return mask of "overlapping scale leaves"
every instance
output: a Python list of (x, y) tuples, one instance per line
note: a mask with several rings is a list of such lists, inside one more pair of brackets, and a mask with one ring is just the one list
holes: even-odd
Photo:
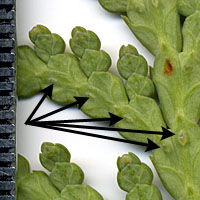
[[(52, 33), (45, 27), (41, 25), (36, 25), (29, 33), (30, 37), (34, 44), (38, 41), (37, 47), (48, 53), (48, 61), (43, 59), (42, 53), (38, 53), (36, 47), (34, 51), (29, 47), (19, 47), (19, 54), (26, 51), (27, 48), (34, 54), (38, 62), (40, 61), (44, 69), (40, 74), (37, 70), (41, 69), (36, 68), (36, 72), (31, 72), (38, 75), (34, 77), (34, 82), (29, 81), (29, 85), (38, 82), (37, 92), (46, 87), (52, 84), (54, 85), (52, 97), (52, 100), (60, 104), (67, 104), (75, 101), (74, 96), (80, 96), (89, 97), (89, 100), (85, 103), (81, 109), (84, 113), (93, 118), (109, 117), (109, 112), (124, 118), (116, 127), (125, 127), (147, 130), (161, 130), (161, 126), (165, 126), (161, 115), (157, 105), (152, 98), (155, 94), (154, 86), (150, 78), (147, 77), (148, 67), (147, 63), (144, 57), (138, 54), (136, 48), (131, 45), (122, 46), (119, 52), (118, 69), (123, 78), (127, 79), (125, 86), (121, 78), (107, 71), (111, 65), (111, 58), (106, 52), (100, 49), (101, 44), (99, 38), (94, 32), (86, 30), (82, 27), (75, 27), (72, 31), (72, 37), (70, 40), (70, 46), (74, 54), (60, 52), (55, 55), (52, 52), (62, 48), (61, 40), (54, 40), (55, 44), (53, 46), (51, 41), (45, 42), (47, 35), (52, 38)], [(123, 136), (129, 139), (140, 141), (147, 141), (147, 135), (138, 134), (122, 133)], [(139, 108), (134, 107), (134, 103), (130, 104), (130, 100), (135, 101)], [(23, 71), (27, 71), (21, 63), (17, 68), (23, 67)], [(20, 73), (18, 76), (20, 80), (24, 80)], [(22, 62), (22, 58), (19, 56), (18, 63)], [(20, 96), (20, 89), (17, 94)], [(27, 88), (30, 93), (31, 88)], [(25, 57), (27, 63), (28, 57)], [(35, 64), (29, 63), (29, 66)], [(156, 117), (156, 123), (153, 122)], [(145, 104), (148, 104), (145, 109)], [(154, 125), (152, 128), (152, 122)]]
[(156, 186), (152, 184), (153, 176), (153, 174), (150, 168), (145, 164), (141, 162), (137, 156), (132, 153), (129, 152), (128, 154), (125, 154), (120, 157), (118, 157), (117, 164), (119, 172), (118, 171), (117, 179), (119, 187), (123, 190), (127, 192), (126, 199), (127, 200), (162, 200), (162, 197), (160, 192)]
[[(145, 130), (162, 131), (161, 126), (170, 128), (176, 135), (160, 142), (160, 136), (148, 136), (159, 144), (161, 148), (153, 151), (152, 161), (167, 191), (177, 200), (184, 199), (200, 200), (199, 187), (200, 189), (199, 171), (198, 167), (199, 163), (200, 129), (198, 122), (200, 118), (200, 96), (199, 21), (199, 0), (136, 0), (116, 1), (98, 0), (107, 11), (125, 13), (123, 18), (134, 34), (151, 53), (156, 56), (153, 69), (151, 69), (151, 77), (147, 76), (148, 70), (148, 64), (132, 45), (121, 47), (117, 65), (120, 75), (125, 79), (123, 84), (123, 80), (107, 71), (112, 63), (108, 54), (100, 49), (101, 45), (99, 38), (96, 34), (81, 27), (75, 27), (72, 32), (72, 37), (70, 41), (70, 46), (74, 54), (64, 53), (65, 46), (60, 36), (51, 33), (47, 28), (40, 25), (33, 28), (29, 34), (31, 40), (34, 44), (34, 50), (27, 46), (18, 46), (17, 73), (17, 88), (18, 96), (24, 98), (32, 96), (48, 85), (55, 84), (52, 100), (63, 105), (74, 101), (73, 96), (84, 96), (89, 98), (82, 108), (83, 112), (92, 118), (109, 117), (108, 112), (118, 115), (124, 119), (116, 123), (115, 127)], [(136, 183), (134, 189), (126, 188), (129, 193), (126, 200), (138, 199), (162, 199), (158, 190), (153, 186), (141, 186)], [(141, 134), (119, 133), (125, 138), (146, 143), (147, 135)], [(84, 186), (75, 188), (87, 195), (96, 193)], [(181, 34), (180, 19), (180, 14), (186, 16)], [(126, 169), (124, 174), (132, 174), (132, 166)], [(158, 96), (160, 107), (152, 97), (156, 96), (156, 92)], [(134, 164), (138, 167), (141, 168), (141, 164)], [(144, 190), (143, 196), (138, 195)], [(65, 190), (70, 191), (73, 186)], [(56, 199), (63, 199), (62, 195)]]
[[(199, 20), (200, 0), (146, 0), (128, 0), (126, 15), (123, 18), (131, 30), (140, 41), (150, 52), (156, 56), (154, 66), (151, 70), (151, 76), (157, 92), (163, 117), (167, 125), (176, 135), (159, 143), (161, 148), (153, 152), (152, 160), (155, 167), (163, 184), (169, 193), (177, 200), (181, 199), (188, 200), (188, 199), (197, 200), (200, 198), (199, 187), (200, 180), (198, 175), (200, 170), (196, 168), (199, 162), (199, 151), (200, 141), (199, 137), (200, 129), (198, 122), (200, 118), (200, 88), (199, 53)], [(129, 98), (136, 98), (130, 93), (135, 86), (126, 88)], [(180, 15), (186, 17), (183, 22), (182, 31), (180, 25)], [(136, 199), (140, 199), (140, 195), (134, 194), (132, 197)], [(183, 49), (182, 46), (182, 38), (183, 40)], [(149, 199), (143, 196), (144, 199)]]
[(88, 185), (82, 185), (84, 174), (81, 168), (76, 164), (70, 162), (70, 153), (66, 147), (60, 144), (55, 144), (48, 142), (44, 142), (41, 147), (40, 162), (51, 173), (48, 175), (42, 171), (30, 171), (29, 163), (23, 156), (19, 155), (18, 158), (18, 166), (16, 175), (17, 179), (16, 190), (17, 188), (16, 196), (16, 200), (63, 200), (67, 199), (74, 200), (89, 200), (94, 199), (99, 200), (103, 200), (103, 197), (94, 189)]

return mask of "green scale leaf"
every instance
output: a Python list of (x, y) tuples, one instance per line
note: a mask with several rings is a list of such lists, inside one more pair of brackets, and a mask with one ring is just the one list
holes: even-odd
[(129, 27), (135, 35), (148, 50), (154, 55), (158, 54), (163, 43), (166, 43), (179, 52), (181, 50), (182, 46), (180, 27), (180, 21), (176, 5), (178, 1), (174, 0), (128, 0), (127, 17), (123, 15), (123, 18)]
[(59, 54), (51, 57), (47, 65), (48, 68), (42, 76), (40, 76), (41, 86), (42, 88), (46, 88), (48, 86), (52, 84), (54, 85), (52, 96), (52, 100), (60, 104), (66, 104), (71, 103), (75, 101), (74, 96), (78, 96), (78, 89), (84, 85), (87, 84), (87, 78), (84, 74), (80, 68), (79, 62), (77, 58), (73, 55), (69, 53), (65, 53), (67, 54)]
[(27, 175), (30, 173), (30, 167), (29, 163), (22, 155), (18, 154), (17, 157), (17, 165), (16, 180), (17, 185), (18, 183), (21, 179), (22, 179)]
[(55, 144), (48, 142), (44, 142), (41, 147), (41, 152), (39, 156), (40, 160), (41, 163), (43, 167), (47, 169), (48, 171), (52, 171), (56, 164), (56, 162), (69, 162), (71, 157), (70, 153), (66, 147), (60, 144)]
[(59, 197), (59, 193), (57, 189), (53, 186), (48, 177), (44, 172), (40, 171), (33, 171), (33, 173), (29, 174), (24, 178), (23, 177), (23, 181), (20, 181), (18, 185), (17, 195), (17, 199), (20, 200), (53, 200), (58, 197)]
[(108, 72), (93, 72), (89, 79), (88, 80), (88, 85), (82, 88), (80, 88), (79, 92), (80, 96), (85, 96), (89, 97), (89, 98), (85, 104), (83, 105), (81, 109), (84, 113), (93, 118), (108, 117), (110, 117), (109, 116), (108, 112), (115, 113), (115, 109), (116, 105), (121, 106), (128, 103), (128, 101), (126, 93), (121, 79), (115, 75)]
[(146, 164), (142, 163), (136, 155), (130, 152), (127, 154), (125, 154), (120, 157), (118, 157), (117, 164), (119, 171), (117, 177), (118, 184), (121, 189), (127, 191), (128, 193), (126, 196), (126, 200), (162, 200), (162, 197), (160, 192), (156, 186), (152, 185), (153, 175), (152, 171), (151, 170)]
[(93, 72), (102, 72), (100, 71), (107, 72), (111, 65), (111, 59), (109, 55), (104, 51), (103, 50), (99, 51), (96, 50), (86, 49), (83, 55), (83, 56), (80, 61), (80, 66), (83, 71), (88, 78), (92, 73)]
[(61, 162), (57, 162), (55, 165), (55, 166), (50, 174), (49, 178), (50, 178), (51, 181), (58, 190), (61, 191), (65, 188), (66, 185), (75, 185), (82, 184), (84, 178), (84, 174), (80, 167), (77, 165), (73, 163)]
[(137, 74), (133, 73), (126, 82), (125, 87), (127, 93), (130, 99), (134, 99), (136, 94), (143, 96), (150, 97), (154, 97), (155, 95), (155, 90), (154, 85), (150, 78)]
[(47, 70), (47, 67), (45, 63), (41, 61), (33, 50), (28, 46), (21, 46), (17, 48), (17, 93), (20, 99), (21, 98), (27, 98), (32, 96), (36, 94), (42, 90), (40, 89), (42, 89), (40, 84), (39, 75), (45, 73), (43, 72)]
[(127, 79), (134, 73), (140, 74), (146, 76), (148, 71), (148, 65), (144, 57), (138, 54), (137, 50), (133, 46), (129, 45), (127, 47), (123, 46), (120, 49), (118, 62), (117, 63), (117, 67), (120, 74), (124, 79)]
[(152, 76), (152, 78), (155, 84), (157, 91), (160, 103), (165, 120), (168, 126), (171, 127), (174, 122), (175, 122), (176, 118), (178, 115), (182, 115), (183, 111), (183, 94), (182, 90), (183, 86), (182, 77), (182, 71), (178, 53), (173, 49), (169, 47), (164, 45), (161, 52), (157, 55), (155, 60), (154, 65)]
[(126, 199), (127, 200), (162, 200), (162, 197), (160, 192), (158, 188), (154, 185), (147, 185), (143, 184), (145, 185), (136, 185), (136, 187), (132, 190), (131, 191), (131, 192), (127, 194)]
[(44, 35), (39, 35), (35, 41), (35, 43), (34, 48), (36, 53), (40, 59), (46, 63), (48, 63), (49, 60), (52, 55), (56, 55), (59, 54), (64, 53), (65, 48), (65, 44), (63, 40), (59, 35), (55, 34), (42, 34)]
[(34, 27), (33, 28), (29, 33), (29, 36), (31, 40), (34, 44), (34, 48), (37, 55), (43, 62), (47, 63), (52, 55), (61, 54), (59, 53), (64, 53), (65, 47), (65, 43), (64, 41), (59, 35), (55, 34), (51, 34), (51, 32), (45, 27), (41, 25), (38, 25)]
[(178, 0), (177, 6), (178, 8), (179, 13), (182, 15), (187, 17), (193, 14), (194, 13), (196, 12), (194, 11), (200, 10), (200, 1), (198, 0)]
[(51, 172), (49, 176), (45, 173), (41, 171), (34, 171), (30, 174), (30, 169), (28, 161), (22, 156), (18, 154), (18, 160), (17, 181), (16, 199), (19, 200), (82, 200), (103, 200), (102, 196), (95, 190), (89, 186), (81, 185), (84, 178), (84, 174), (82, 170), (79, 166), (74, 163), (69, 163), (71, 157), (69, 152), (66, 147), (60, 144), (55, 144), (48, 142), (44, 142), (41, 146), (42, 153), (40, 155), (40, 159), (43, 166)]
[(162, 141), (159, 149), (153, 152), (153, 157), (151, 158), (154, 165), (163, 184), (169, 193), (176, 199), (181, 199), (188, 200), (186, 199), (198, 200), (200, 197), (199, 186), (200, 188), (200, 179), (198, 175), (200, 172), (199, 167), (200, 153), (200, 135), (197, 133), (200, 133), (200, 126), (182, 117), (178, 117), (171, 131), (177, 134), (172, 137)]
[(183, 53), (179, 54), (179, 57), (182, 68), (182, 84), (183, 108), (185, 117), (190, 120), (196, 123), (199, 121), (200, 117), (200, 100), (199, 102), (200, 96), (200, 57), (198, 52), (193, 51), (190, 53)]
[[(197, 11), (192, 15), (186, 18), (186, 19), (183, 26), (183, 39), (184, 37), (183, 44), (183, 51), (185, 52), (192, 53), (193, 50), (199, 52), (200, 50), (200, 28), (199, 24), (200, 18), (200, 11)], [(199, 4), (200, 6), (200, 3)]]
[(110, 12), (117, 13), (122, 13), (126, 12), (127, 6), (127, 0), (99, 0), (99, 2), (103, 8)]
[(89, 186), (87, 184), (86, 186), (82, 185), (75, 185), (73, 186), (67, 186), (62, 190), (61, 195), (62, 199), (67, 200), (103, 200), (103, 197), (95, 190)]
[[(134, 98), (129, 103), (129, 105), (125, 105), (117, 107), (116, 108), (116, 114), (122, 117), (124, 119), (119, 121), (119, 122), (115, 124), (115, 127), (120, 128), (132, 129), (139, 130), (147, 130), (158, 131), (162, 131), (161, 126), (165, 127), (166, 126), (164, 121), (163, 120), (161, 112), (158, 106), (154, 100), (150, 98), (141, 96), (136, 94)], [(124, 132), (120, 132), (121, 135), (126, 139), (135, 141), (147, 143), (147, 137), (155, 142), (158, 142), (160, 137), (157, 135), (152, 135), (133, 133)]]
[(42, 25), (37, 25), (33, 27), (31, 31), (29, 31), (29, 37), (33, 44), (34, 43), (35, 43), (36, 40), (38, 35), (43, 34), (51, 34), (51, 31), (46, 27)]
[(145, 164), (143, 163), (139, 164), (129, 164), (120, 171), (117, 176), (118, 183), (121, 189), (126, 190), (124, 191), (130, 192), (136, 185), (137, 184), (152, 184), (153, 176), (153, 175), (150, 168)]
[(80, 26), (76, 27), (72, 30), (72, 38), (70, 40), (70, 45), (71, 49), (75, 55), (81, 58), (83, 55), (86, 49), (99, 50), (101, 45), (100, 41), (98, 37), (94, 32), (90, 31), (88, 31), (82, 27), (78, 27)]
[(179, 54), (172, 49), (165, 46), (158, 56), (156, 58), (154, 63), (154, 67), (152, 75), (153, 80), (155, 84), (157, 90), (160, 103), (164, 117), (168, 126), (171, 127), (176, 120), (177, 116), (184, 116), (189, 119), (197, 123), (199, 119), (200, 114), (199, 105), (200, 105), (198, 100), (200, 96), (200, 87), (199, 83), (200, 77), (199, 58), (195, 52), (189, 53), (191, 54), (183, 53)]
[(141, 164), (141, 162), (139, 158), (134, 154), (131, 152), (127, 153), (129, 154), (124, 154), (120, 157), (118, 157), (117, 162), (117, 166), (120, 172), (123, 168), (124, 168), (129, 164)]

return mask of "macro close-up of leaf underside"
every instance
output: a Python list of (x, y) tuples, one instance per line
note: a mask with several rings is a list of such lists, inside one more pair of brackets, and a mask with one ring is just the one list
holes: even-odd
[[(198, 123), (200, 118), (200, 0), (99, 0), (100, 5), (109, 12), (121, 15), (123, 19), (135, 36), (155, 57), (154, 65), (149, 67), (146, 60), (131, 44), (120, 48), (117, 67), (120, 77), (108, 71), (112, 62), (108, 53), (101, 49), (101, 41), (95, 33), (79, 26), (75, 27), (72, 31), (71, 38), (69, 42), (72, 53), (65, 52), (65, 42), (58, 34), (51, 33), (49, 29), (42, 25), (35, 26), (28, 34), (34, 46), (23, 45), (17, 47), (17, 94), (19, 98), (28, 98), (33, 96), (50, 85), (54, 85), (52, 97), (53, 102), (64, 105), (74, 102), (74, 96), (89, 97), (88, 101), (81, 107), (81, 111), (92, 118), (104, 118), (109, 117), (109, 112), (124, 118), (115, 124), (115, 128), (123, 128), (154, 131), (162, 131), (162, 127), (168, 128), (176, 135), (161, 141), (160, 136), (134, 133), (118, 132), (121, 136), (128, 140), (146, 143), (149, 138), (161, 147), (153, 150), (151, 160), (165, 188), (175, 200), (200, 200), (200, 127)], [(131, 153), (128, 158), (128, 165), (121, 166), (122, 160), (118, 159), (118, 167), (119, 171), (118, 182), (121, 188), (127, 192), (126, 200), (161, 200), (162, 198), (156, 186), (152, 185), (152, 178), (150, 169)], [(131, 174), (135, 174), (138, 170), (144, 173), (145, 178), (129, 180)], [(130, 183), (128, 188), (126, 181)], [(138, 196), (140, 192), (143, 198)], [(149, 192), (153, 196), (148, 196)]]

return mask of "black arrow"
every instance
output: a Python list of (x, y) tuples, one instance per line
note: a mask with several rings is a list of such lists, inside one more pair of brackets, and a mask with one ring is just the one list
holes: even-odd
[(119, 128), (106, 127), (96, 126), (79, 125), (70, 124), (56, 123), (51, 124), (50, 121), (48, 124), (47, 121), (44, 123), (41, 121), (37, 123), (40, 124), (59, 127), (77, 128), (88, 129), (98, 130), (115, 131), (121, 132), (138, 133), (146, 134), (157, 135), (162, 135), (161, 140), (165, 139), (174, 135), (176, 135), (165, 128), (163, 126), (162, 129), (164, 131), (156, 131), (140, 130), (129, 129)]
[(159, 146), (148, 138), (147, 137), (148, 143), (148, 145), (145, 151), (145, 152), (153, 150), (160, 148), (160, 146)]
[[(88, 97), (73, 97), (77, 100), (76, 101), (72, 103), (62, 107), (58, 109), (46, 114), (32, 120), (31, 121), (31, 122), (35, 122), (50, 116), (64, 110), (73, 106), (78, 105), (79, 110), (80, 109), (84, 103), (88, 100)], [(29, 122), (30, 124), (30, 119)]]
[[(86, 119), (80, 119), (64, 120), (60, 120), (46, 121), (42, 121), (42, 124), (46, 125), (67, 123), (73, 123), (88, 122), (95, 122), (106, 121), (110, 121), (110, 126), (113, 125), (119, 121), (123, 119), (123, 118), (120, 117), (109, 112), (110, 117), (108, 118), (102, 118)], [(34, 121), (35, 122), (39, 120), (34, 119), (36, 120), (31, 120), (30, 122)]]
[(162, 140), (175, 135), (174, 133), (170, 131), (166, 128), (162, 127), (163, 133), (161, 139)]
[(41, 99), (36, 106), (28, 118), (25, 123), (27, 125), (31, 120), (34, 115), (43, 102), (48, 95), (51, 100), (53, 88), (53, 84), (49, 86), (42, 90), (40, 91), (44, 93), (43, 97)]
[(147, 147), (145, 151), (145, 152), (148, 151), (153, 150), (161, 147), (159, 147), (159, 146), (149, 139), (148, 138), (148, 143), (144, 143), (140, 142), (127, 140), (113, 137), (101, 135), (93, 134), (95, 133), (90, 133), (79, 131), (68, 129), (57, 127), (56, 127), (49, 125), (45, 125), (39, 122), (33, 122), (33, 121), (28, 125), (30, 125), (38, 127), (50, 129), (59, 131), (68, 132), (76, 134), (98, 138), (105, 139), (113, 141), (122, 142), (132, 144), (143, 146), (145, 146)]

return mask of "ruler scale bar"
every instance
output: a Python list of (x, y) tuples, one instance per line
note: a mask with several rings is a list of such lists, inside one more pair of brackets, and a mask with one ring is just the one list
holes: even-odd
[(16, 163), (15, 142), (15, 105), (15, 0), (0, 0), (0, 200), (15, 200), (15, 169)]

